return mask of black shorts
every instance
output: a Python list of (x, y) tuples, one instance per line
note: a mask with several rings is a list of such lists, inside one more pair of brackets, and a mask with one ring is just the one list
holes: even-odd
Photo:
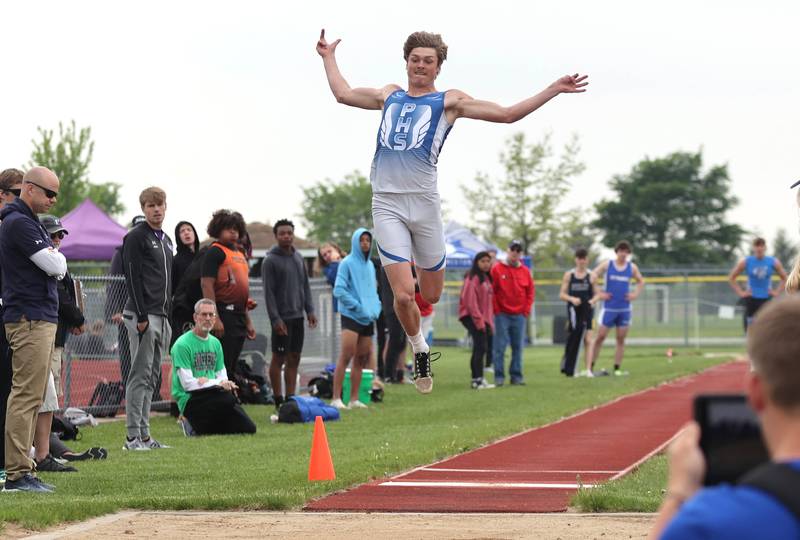
[(580, 306), (576, 308), (573, 304), (569, 303), (567, 305), (567, 313), (569, 328), (570, 332), (578, 328), (584, 328), (588, 331), (593, 329), (594, 311), (594, 307), (586, 307)]
[(771, 300), (771, 297), (766, 298), (762, 298), (747, 297), (745, 300), (745, 312), (744, 316), (745, 330), (752, 321), (752, 319), (756, 314), (767, 302)]
[(367, 325), (363, 325), (352, 319), (341, 314), (341, 326), (342, 330), (348, 330), (354, 332), (360, 336), (364, 336), (368, 337), (374, 335), (374, 323), (370, 323)]
[(304, 338), (304, 318), (297, 318), (295, 319), (284, 320), (289, 335), (278, 335), (274, 326), (272, 327), (271, 348), (273, 353), (281, 354), (294, 353), (302, 353)]

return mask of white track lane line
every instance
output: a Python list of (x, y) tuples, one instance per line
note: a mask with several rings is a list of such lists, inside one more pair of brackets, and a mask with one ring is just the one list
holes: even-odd
[(508, 469), (472, 469), (450, 468), (441, 468), (425, 467), (417, 471), (450, 472), (463, 472), (467, 473), (471, 472), (480, 473), (517, 473), (526, 474), (530, 473), (534, 474), (538, 473), (553, 474), (563, 473), (564, 474), (618, 474), (621, 470), (530, 470)]
[(499, 488), (508, 489), (567, 489), (594, 488), (595, 484), (557, 483), (536, 483), (514, 482), (451, 482), (397, 481), (388, 481), (379, 484), (379, 486), (394, 487), (415, 487), (448, 488), (468, 488), (491, 489)]

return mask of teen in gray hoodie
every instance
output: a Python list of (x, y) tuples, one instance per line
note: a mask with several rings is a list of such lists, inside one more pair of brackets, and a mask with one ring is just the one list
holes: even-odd
[[(262, 279), (265, 297), (265, 303), (272, 328), (272, 357), (269, 370), (270, 380), (278, 408), (282, 401), (281, 396), (289, 397), (295, 393), (297, 375), (304, 338), (304, 312), (307, 317), (309, 328), (316, 328), (317, 322), (312, 302), (308, 274), (302, 257), (293, 246), (294, 236), (294, 226), (291, 221), (283, 219), (276, 222), (272, 229), (278, 244), (267, 253), (262, 266)], [(285, 395), (282, 390), (281, 377), (281, 369), (284, 367)]]

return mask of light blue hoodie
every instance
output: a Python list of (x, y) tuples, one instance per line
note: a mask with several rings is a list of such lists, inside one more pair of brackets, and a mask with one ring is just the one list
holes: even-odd
[(360, 228), (353, 233), (351, 241), (351, 251), (342, 261), (339, 266), (333, 292), (334, 296), (338, 301), (340, 313), (362, 325), (367, 325), (373, 322), (379, 317), (381, 310), (381, 304), (378, 296), (375, 267), (369, 257), (369, 253), (365, 256), (360, 247), (360, 237), (365, 233), (372, 235), (366, 228)]

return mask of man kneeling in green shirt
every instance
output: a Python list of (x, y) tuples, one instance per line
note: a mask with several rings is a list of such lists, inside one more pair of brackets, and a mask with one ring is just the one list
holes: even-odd
[(171, 350), (173, 367), (172, 376), (172, 394), (177, 403), (181, 414), (185, 417), (196, 435), (219, 434), (256, 433), (256, 426), (241, 407), (234, 393), (238, 388), (227, 376), (221, 343), (218, 339), (209, 333), (213, 329), (217, 315), (215, 302), (209, 299), (201, 299), (194, 305), (194, 328), (177, 339)]

